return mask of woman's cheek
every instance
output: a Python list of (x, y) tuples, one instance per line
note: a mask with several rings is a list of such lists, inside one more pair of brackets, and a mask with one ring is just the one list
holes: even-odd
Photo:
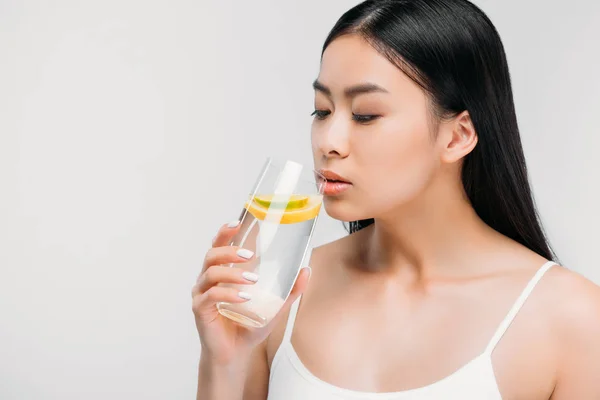
[(433, 162), (433, 148), (429, 140), (425, 141), (398, 132), (396, 139), (388, 141), (387, 145), (376, 149), (372, 148), (368, 150), (372, 155), (372, 162), (366, 164), (365, 175), (361, 174), (361, 178), (365, 183), (365, 206), (371, 205), (380, 209), (385, 209), (409, 202), (423, 192), (431, 180), (434, 173), (435, 166)]

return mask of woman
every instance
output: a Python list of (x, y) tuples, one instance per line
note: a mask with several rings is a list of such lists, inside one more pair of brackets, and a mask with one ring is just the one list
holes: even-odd
[(290, 400), (301, 399), (470, 399), (585, 400), (600, 399), (600, 289), (577, 274), (553, 263), (553, 255), (537, 218), (520, 141), (505, 54), (497, 31), (482, 11), (466, 0), (365, 1), (342, 15), (324, 44), (318, 79), (314, 82), (315, 106), (312, 139), (315, 166), (336, 183), (328, 184), (323, 206), (331, 217), (350, 222), (351, 235), (313, 250), (309, 269), (303, 269), (283, 310), (265, 330), (247, 330), (221, 317), (214, 308), (217, 301), (244, 302), (235, 290), (217, 286), (218, 282), (251, 283), (258, 278), (219, 265), (244, 262), (247, 252), (226, 245), (238, 229), (235, 223), (220, 228), (193, 292), (193, 307), (202, 346), (198, 390), (198, 399)]

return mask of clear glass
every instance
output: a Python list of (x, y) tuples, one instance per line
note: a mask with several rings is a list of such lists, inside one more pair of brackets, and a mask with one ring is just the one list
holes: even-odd
[(222, 284), (248, 293), (253, 297), (249, 301), (237, 304), (221, 302), (216, 305), (220, 314), (240, 324), (251, 327), (263, 327), (276, 315), (289, 295), (306, 257), (323, 199), (322, 189), (325, 179), (317, 172), (292, 161), (271, 158), (267, 159), (249, 196), (245, 202), (240, 218), (241, 228), (230, 244), (254, 251), (255, 257), (247, 263), (228, 265), (233, 268), (240, 268), (259, 275), (258, 282), (250, 285)]

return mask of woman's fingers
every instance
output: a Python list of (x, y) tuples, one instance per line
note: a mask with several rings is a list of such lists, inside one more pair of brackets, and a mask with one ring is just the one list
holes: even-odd
[(205, 271), (213, 266), (231, 263), (243, 263), (251, 260), (254, 256), (254, 252), (235, 246), (224, 246), (222, 247), (213, 247), (207, 251), (203, 264), (202, 271)]
[(234, 236), (239, 230), (240, 226), (240, 222), (238, 219), (227, 224), (222, 225), (218, 231), (212, 242), (212, 247), (217, 247), (226, 246), (230, 244)]
[(304, 292), (308, 284), (310, 277), (311, 271), (311, 267), (302, 268), (298, 275), (293, 287), (283, 307), (283, 308), (290, 307), (293, 302)]
[(257, 282), (259, 277), (254, 273), (246, 271), (240, 268), (233, 268), (222, 266), (215, 266), (207, 269), (204, 273), (199, 276), (197, 283), (199, 292), (201, 293), (205, 292), (212, 287), (220, 283), (241, 284), (251, 285)]
[[(305, 290), (308, 284), (310, 277), (312, 271), (310, 267), (306, 267), (301, 269), (294, 285), (289, 296), (288, 300), (291, 303), (297, 299)], [(290, 300), (291, 297), (291, 302)]]
[(199, 314), (203, 311), (209, 310), (211, 312), (215, 310), (216, 304), (220, 302), (233, 303), (242, 303), (250, 300), (251, 296), (247, 293), (230, 287), (214, 286), (201, 294), (197, 289), (197, 284), (192, 292), (193, 296), (193, 309), (195, 313)]

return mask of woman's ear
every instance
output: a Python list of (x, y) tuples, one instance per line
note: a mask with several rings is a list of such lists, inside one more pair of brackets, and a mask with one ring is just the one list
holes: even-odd
[(462, 159), (474, 149), (478, 141), (478, 137), (468, 111), (464, 111), (450, 121), (448, 125), (448, 133), (445, 140), (442, 156), (442, 161), (446, 163), (453, 163)]

